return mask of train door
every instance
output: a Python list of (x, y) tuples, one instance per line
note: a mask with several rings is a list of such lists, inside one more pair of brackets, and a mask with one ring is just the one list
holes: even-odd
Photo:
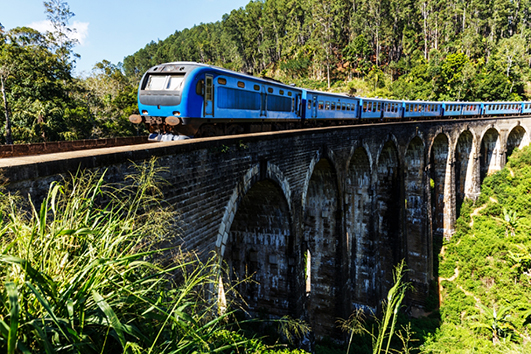
[(214, 116), (214, 83), (213, 76), (209, 74), (205, 75), (205, 84), (204, 107), (204, 116), (207, 117), (209, 116), (212, 117)]
[(311, 118), (317, 118), (317, 105), (318, 97), (317, 95), (313, 95), (311, 109)]
[(262, 85), (261, 90), (261, 101), (260, 116), (263, 117), (267, 117), (267, 96), (266, 87)]
[(299, 117), (303, 116), (302, 115), (302, 111), (305, 107), (302, 104), (302, 96), (299, 94), (297, 94), (295, 100), (295, 104), (292, 110), (293, 111), (295, 111), (296, 115)]

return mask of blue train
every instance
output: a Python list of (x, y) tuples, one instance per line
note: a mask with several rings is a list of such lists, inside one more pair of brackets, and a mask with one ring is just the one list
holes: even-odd
[(367, 98), (309, 90), (281, 83), (271, 79), (255, 77), (213, 66), (190, 62), (174, 62), (158, 65), (149, 69), (143, 76), (139, 85), (138, 98), (139, 114), (131, 115), (128, 119), (135, 124), (144, 123), (150, 132), (150, 140), (159, 140), (166, 141), (200, 137), (291, 129), (305, 127), (313, 127), (381, 121), (401, 120), (506, 116), (522, 115), (531, 113), (531, 102), (438, 102), (391, 100), (376, 98)]

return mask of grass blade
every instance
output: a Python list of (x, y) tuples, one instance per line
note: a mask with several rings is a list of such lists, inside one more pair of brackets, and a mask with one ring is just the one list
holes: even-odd
[(7, 282), (5, 285), (10, 304), (10, 323), (8, 339), (8, 354), (13, 354), (15, 353), (17, 337), (17, 332), (19, 319), (19, 315), (18, 292), (16, 286), (13, 282)]
[(110, 306), (98, 292), (92, 291), (93, 298), (98, 306), (104, 313), (107, 319), (111, 326), (116, 332), (123, 347), (125, 347), (126, 343), (124, 333), (124, 329), (121, 323), (115, 313)]

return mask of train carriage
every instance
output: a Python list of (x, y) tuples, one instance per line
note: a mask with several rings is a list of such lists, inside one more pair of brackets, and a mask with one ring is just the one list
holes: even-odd
[(516, 102), (489, 102), (487, 103), (483, 103), (484, 109), (483, 115), (511, 115), (520, 114), (522, 111), (522, 103)]
[(404, 101), (404, 118), (413, 118), (434, 117), (438, 117), (442, 116), (443, 108), (441, 102), (417, 101)]
[(360, 116), (358, 112), (359, 106), (359, 98), (341, 94), (332, 94), (307, 90), (305, 97), (306, 102), (305, 109), (305, 118), (307, 121), (316, 120), (351, 120), (356, 119)]

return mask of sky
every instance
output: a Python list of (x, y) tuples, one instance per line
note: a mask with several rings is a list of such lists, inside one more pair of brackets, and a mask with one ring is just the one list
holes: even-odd
[[(122, 62), (125, 57), (134, 53), (152, 41), (163, 40), (176, 31), (192, 27), (197, 24), (220, 21), (223, 15), (246, 5), (250, 0), (130, 0), (65, 0), (74, 14), (69, 23), (70, 27), (77, 30), (75, 35), (79, 42), (73, 50), (82, 56), (76, 63), (75, 76), (87, 76), (95, 64), (103, 60), (107, 60), (115, 64)], [(34, 28), (42, 32), (48, 29), (44, 5), (42, 0), (0, 0), (0, 22), (7, 30), (24, 26)]]

